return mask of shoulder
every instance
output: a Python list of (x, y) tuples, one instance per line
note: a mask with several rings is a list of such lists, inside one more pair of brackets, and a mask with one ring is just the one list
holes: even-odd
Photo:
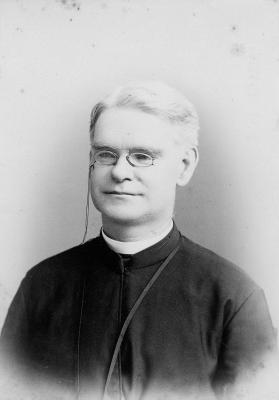
[(23, 281), (24, 284), (29, 283), (37, 284), (39, 282), (43, 283), (52, 282), (58, 283), (61, 280), (67, 280), (68, 283), (71, 278), (76, 279), (82, 274), (84, 270), (91, 261), (98, 256), (100, 244), (100, 238), (96, 237), (83, 244), (78, 245), (43, 260), (28, 270)]
[(184, 236), (182, 236), (182, 244), (181, 246), (182, 256), (187, 257), (187, 264), (184, 269), (191, 281), (193, 286), (203, 287), (205, 291), (209, 291), (212, 293), (217, 293), (221, 296), (232, 298), (238, 298), (239, 301), (244, 300), (250, 296), (255, 291), (262, 290), (245, 271), (232, 262), (210, 250), (192, 241)]
[[(210, 319), (214, 320), (216, 315), (221, 316), (224, 326), (231, 326), (233, 322), (237, 325), (242, 317), (242, 321), (254, 319), (255, 323), (255, 327), (263, 323), (270, 327), (270, 318), (265, 296), (261, 287), (243, 270), (238, 266), (208, 249), (201, 246), (182, 236), (180, 256), (179, 275), (176, 279), (179, 281), (180, 288), (194, 308), (199, 307), (199, 312), (206, 320)], [(230, 321), (234, 321), (229, 325)]]

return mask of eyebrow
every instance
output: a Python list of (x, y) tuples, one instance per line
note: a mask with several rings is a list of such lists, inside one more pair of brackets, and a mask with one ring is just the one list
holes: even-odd
[[(137, 146), (139, 147), (133, 147), (128, 149), (129, 151), (129, 153), (136, 153), (134, 152), (140, 153), (144, 153), (149, 154), (155, 157), (158, 157), (162, 155), (162, 151), (158, 149), (151, 147)], [(103, 150), (108, 150), (114, 152), (120, 151), (120, 149), (106, 145), (106, 144), (97, 143), (90, 146), (96, 151)]]

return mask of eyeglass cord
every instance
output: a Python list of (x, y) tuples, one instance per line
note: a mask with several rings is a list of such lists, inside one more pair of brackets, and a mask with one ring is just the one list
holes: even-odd
[(95, 168), (94, 167), (94, 163), (89, 165), (88, 176), (87, 195), (86, 199), (86, 203), (85, 220), (85, 229), (83, 237), (81, 244), (84, 244), (86, 240), (88, 229), (89, 214), (90, 208), (90, 185), (91, 167)]

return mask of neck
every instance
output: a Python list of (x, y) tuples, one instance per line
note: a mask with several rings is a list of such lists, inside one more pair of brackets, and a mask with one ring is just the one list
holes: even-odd
[(107, 236), (115, 240), (125, 242), (131, 242), (151, 239), (162, 233), (166, 228), (172, 224), (172, 218), (169, 218), (163, 221), (160, 221), (160, 223), (148, 224), (148, 226), (138, 224), (137, 226), (125, 224), (125, 223), (121, 224), (106, 220), (104, 216), (102, 219), (103, 226), (103, 230)]

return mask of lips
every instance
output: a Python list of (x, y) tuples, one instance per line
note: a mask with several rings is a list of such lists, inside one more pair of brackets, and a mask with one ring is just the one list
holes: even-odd
[(108, 194), (121, 195), (135, 196), (139, 194), (127, 192), (113, 191), (108, 191), (104, 193)]

